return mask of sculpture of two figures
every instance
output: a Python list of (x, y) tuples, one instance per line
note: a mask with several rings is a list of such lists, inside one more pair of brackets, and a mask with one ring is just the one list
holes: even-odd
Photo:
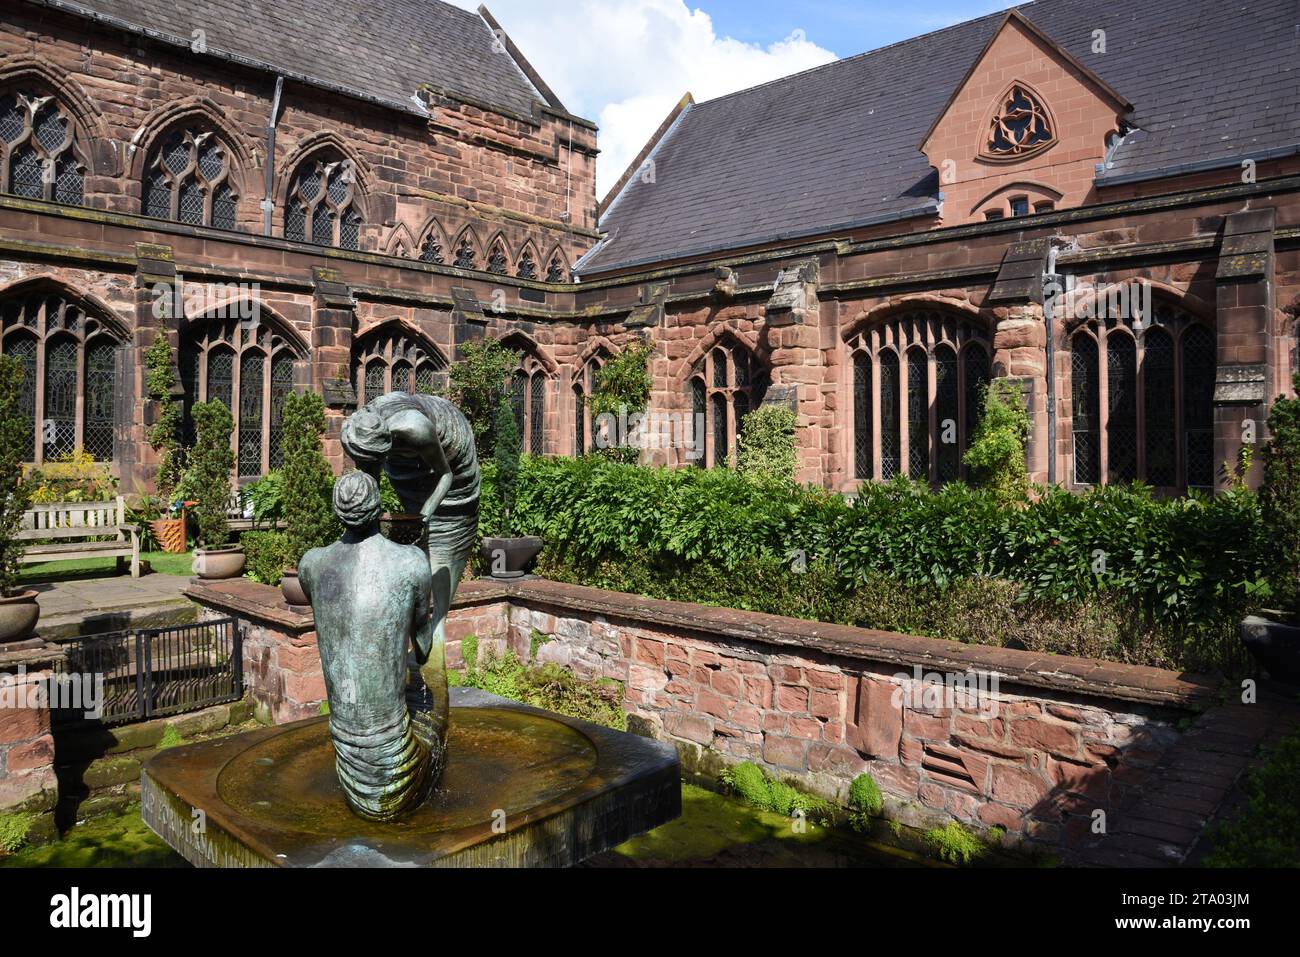
[[(332, 503), (346, 530), (339, 542), (308, 552), (299, 564), (299, 577), (312, 605), (330, 707), (329, 723), (340, 784), (353, 812), (369, 820), (394, 821), (420, 807), (436, 784), (446, 762), (449, 709), (443, 630), (454, 593), (477, 540), (480, 474), (471, 426), (453, 403), (439, 397), (393, 393), (372, 401), (344, 422), (342, 445), (362, 471), (347, 473), (335, 483)], [(379, 533), (381, 469), (386, 472), (406, 511), (421, 514), (426, 522), (428, 551), (390, 541)]]

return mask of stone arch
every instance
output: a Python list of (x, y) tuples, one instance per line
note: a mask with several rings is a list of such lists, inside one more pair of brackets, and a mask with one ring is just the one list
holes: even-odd
[(454, 252), (450, 238), (447, 232), (436, 215), (430, 215), (425, 221), (415, 238), (412, 257), (428, 262), (424, 258), (424, 251), (426, 243), (431, 239), (441, 248), (442, 264), (450, 264), (454, 258)]
[(0, 88), (20, 85), (26, 80), (48, 88), (69, 112), (85, 145), (84, 152), (90, 167), (89, 172), (96, 176), (117, 177), (122, 173), (122, 163), (116, 144), (110, 137), (103, 114), (77, 81), (63, 70), (43, 57), (32, 55), (8, 57), (0, 65)]
[(277, 209), (283, 210), (288, 194), (289, 187), (301, 165), (319, 152), (331, 149), (337, 150), (351, 163), (356, 175), (355, 192), (363, 217), (368, 215), (372, 186), (375, 180), (373, 170), (347, 139), (330, 130), (315, 132), (301, 140), (278, 167), (279, 171), (274, 192)]
[[(541, 274), (548, 281), (567, 283), (571, 281), (572, 271), (572, 265), (559, 243), (553, 243), (547, 253), (544, 261), (539, 263)], [(558, 262), (560, 275), (558, 279), (551, 279), (552, 265)]]
[(676, 377), (677, 385), (684, 385), (700, 362), (717, 346), (729, 342), (737, 343), (766, 365), (757, 335), (750, 333), (743, 333), (737, 328), (738, 320), (732, 319), (726, 323), (712, 326), (691, 352), (684, 362)]
[(533, 338), (524, 332), (515, 330), (501, 338), (501, 344), (505, 347), (536, 359), (548, 378), (555, 378), (559, 372), (559, 366), (549, 352)]
[[(536, 247), (531, 239), (526, 239), (520, 247), (518, 253), (511, 260), (511, 275), (521, 278), (540, 280), (544, 277), (544, 264), (540, 261)], [(531, 261), (533, 274), (531, 277), (521, 275), (525, 268), (525, 263)]]
[(259, 324), (265, 324), (271, 332), (272, 338), (271, 349), (276, 350), (282, 347), (287, 348), (297, 361), (304, 361), (310, 357), (310, 345), (301, 332), (290, 322), (260, 300), (245, 293), (238, 293), (217, 299), (206, 309), (194, 316), (187, 315), (183, 317), (181, 329), (182, 337), (192, 334), (204, 324), (214, 321), (225, 321), (232, 317), (241, 317), (253, 312)]
[(516, 261), (512, 245), (505, 235), (504, 231), (498, 229), (490, 237), (483, 249), (482, 271), (490, 271), (491, 261), (495, 252), (499, 249), (503, 257), (503, 266), (504, 270), (501, 275), (513, 276), (513, 267)]
[(1134, 279), (1109, 282), (1099, 285), (1091, 285), (1080, 293), (1075, 293), (1073, 310), (1060, 317), (1062, 334), (1067, 336), (1100, 314), (1098, 303), (1106, 301), (1112, 291), (1128, 282), (1144, 282), (1152, 287), (1153, 304), (1163, 303), (1183, 310), (1198, 321), (1214, 329), (1216, 325), (1216, 310), (1214, 305), (1165, 281), (1134, 276)]
[(399, 222), (390, 234), (386, 249), (386, 254), (400, 258), (413, 258), (418, 248), (414, 238), (404, 222)]
[(245, 194), (242, 179), (253, 166), (253, 153), (242, 134), (232, 127), (225, 113), (207, 96), (192, 96), (160, 107), (152, 111), (132, 136), (128, 146), (130, 157), (126, 176), (133, 181), (142, 179), (147, 156), (162, 136), (188, 119), (195, 118), (212, 126), (226, 145), (231, 149), (240, 181), (241, 195)]
[(73, 302), (104, 326), (104, 330), (124, 342), (129, 342), (132, 334), (131, 324), (125, 320), (101, 297), (79, 285), (52, 274), (40, 274), (22, 278), (0, 286), (0, 299), (21, 295), (42, 296), (56, 295)]
[(472, 224), (465, 224), (458, 233), (451, 249), (449, 259), (454, 266), (458, 259), (458, 251), (466, 242), (473, 252), (474, 262), (473, 269), (478, 270), (482, 268), (486, 257), (485, 249), (479, 239), (477, 232)]
[(996, 318), (991, 311), (978, 309), (967, 301), (937, 294), (926, 293), (911, 295), (879, 303), (858, 314), (844, 328), (841, 339), (846, 343), (857, 337), (870, 326), (890, 320), (903, 313), (926, 310), (947, 312), (975, 327), (982, 335), (991, 338), (996, 325)]

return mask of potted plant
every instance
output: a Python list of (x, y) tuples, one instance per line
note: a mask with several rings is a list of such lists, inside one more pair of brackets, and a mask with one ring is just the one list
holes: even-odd
[[(1300, 398), (1279, 397), (1271, 410), (1268, 424), (1271, 438), (1263, 453), (1263, 482), (1260, 492), (1260, 502), (1265, 531), (1277, 558), (1270, 568), (1269, 584), (1274, 606), (1246, 619), (1240, 625), (1240, 636), (1256, 660), (1276, 679), (1300, 684)], [(1300, 393), (1300, 372), (1294, 378), (1295, 389)]]
[(501, 500), (502, 514), (499, 536), (485, 537), (482, 546), (482, 558), (492, 578), (509, 579), (522, 577), (543, 546), (542, 539), (533, 536), (513, 537), (512, 514), (516, 498), (520, 453), (520, 439), (513, 410), (507, 398), (503, 397), (498, 404), (494, 428), (494, 458), (498, 491)]
[(32, 426), (21, 410), (20, 397), (25, 374), (20, 361), (0, 354), (0, 645), (24, 640), (32, 637), (40, 612), (36, 590), (16, 590), (17, 575), (24, 549), (23, 541), (16, 536), (28, 503), (28, 489), (23, 482), (23, 452)]
[(309, 603), (298, 580), (297, 563), (309, 549), (326, 546), (340, 536), (341, 527), (333, 511), (331, 498), (335, 475), (323, 453), (322, 437), (327, 427), (323, 399), (317, 393), (305, 392), (286, 395), (283, 414), (284, 444), (284, 463), (281, 472), (281, 506), (286, 529), (288, 567), (284, 569), (281, 580), (281, 589), (288, 606), (306, 607)]
[(146, 354), (146, 384), (149, 397), (156, 405), (157, 416), (146, 437), (158, 457), (155, 479), (158, 517), (149, 522), (155, 540), (164, 552), (179, 554), (187, 550), (185, 508), (174, 503), (175, 493), (183, 473), (183, 451), (179, 438), (181, 423), (181, 409), (173, 394), (176, 383), (170, 347), (164, 333), (160, 331)]
[(242, 546), (230, 545), (230, 532), (227, 510), (231, 494), (231, 474), (236, 463), (231, 444), (233, 420), (229, 409), (219, 400), (194, 405), (192, 412), (196, 429), (196, 439), (186, 476), (187, 490), (197, 503), (193, 511), (199, 530), (200, 547), (196, 548), (192, 567), (195, 574), (204, 579), (224, 579), (236, 577), (242, 574), (246, 559)]

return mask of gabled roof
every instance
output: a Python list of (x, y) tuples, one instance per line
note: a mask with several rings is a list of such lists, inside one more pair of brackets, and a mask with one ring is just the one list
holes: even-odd
[(193, 31), (202, 29), (211, 55), (233, 59), (323, 87), (414, 112), (421, 111), (413, 98), (422, 83), (518, 115), (533, 116), (535, 105), (547, 101), (481, 15), (437, 0), (26, 0), (30, 5), (52, 8), (119, 26), (130, 31), (190, 45)]
[[(1007, 17), (997, 13), (693, 106), (656, 146), (654, 183), (633, 176), (600, 223), (607, 238), (574, 267), (582, 276), (839, 231), (858, 225), (932, 215), (938, 198), (938, 178), (918, 146)], [(1171, 174), (1183, 166), (1223, 164), (1300, 148), (1300, 88), (1294, 51), (1295, 0), (1041, 0), (1017, 7), (1018, 13), (1118, 97), (1134, 104), (1130, 122), (1137, 128), (1116, 149), (1101, 182)], [(1096, 30), (1105, 30), (1106, 53), (1093, 53)]]

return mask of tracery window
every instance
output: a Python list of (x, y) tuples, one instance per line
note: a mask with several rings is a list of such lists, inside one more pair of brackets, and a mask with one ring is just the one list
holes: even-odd
[(183, 128), (171, 131), (155, 145), (146, 163), (143, 187), (143, 215), (194, 225), (207, 225), (230, 230), (235, 229), (237, 197), (232, 184), (232, 170), (229, 150), (223, 146), (214, 132), (207, 130)]
[(455, 257), (455, 266), (464, 269), (477, 269), (477, 258), (475, 250), (473, 246), (467, 237), (462, 237), (457, 247)]
[(746, 416), (761, 405), (770, 384), (769, 372), (759, 359), (743, 344), (728, 337), (717, 344), (697, 362), (688, 381), (688, 394), (697, 424), (703, 421), (703, 455), (693, 462), (702, 467), (729, 466), (737, 437), (741, 433)]
[(581, 455), (591, 450), (596, 444), (596, 423), (590, 409), (589, 401), (597, 385), (597, 373), (610, 357), (608, 351), (601, 347), (584, 364), (573, 384), (575, 417), (574, 422), (574, 455)]
[(69, 205), (83, 205), (86, 163), (80, 153), (72, 121), (53, 96), (40, 95), (30, 90), (13, 90), (0, 94), (0, 192), (36, 199), (43, 199)]
[(1016, 83), (999, 100), (999, 107), (991, 120), (987, 151), (994, 156), (1019, 157), (1035, 152), (1051, 143), (1055, 137), (1052, 122), (1046, 109), (1034, 93), (1024, 86)]
[(354, 384), (359, 406), (391, 392), (406, 392), (412, 394), (435, 394), (446, 385), (448, 362), (431, 343), (418, 340), (398, 328), (382, 326), (358, 340), (353, 351)]
[(487, 270), (490, 274), (506, 275), (508, 259), (502, 246), (499, 242), (493, 244), (488, 257)]
[(566, 281), (567, 270), (565, 265), (561, 258), (557, 254), (551, 258), (548, 268), (546, 279), (547, 282), (558, 283)]
[(287, 239), (354, 250), (358, 249), (362, 216), (360, 211), (355, 169), (352, 161), (329, 151), (308, 158), (301, 164), (291, 180), (286, 206), (284, 233)]
[(303, 359), (298, 347), (264, 322), (247, 322), (234, 318), (200, 318), (189, 321), (183, 335), (179, 365), (184, 393), (184, 425), (187, 438), (194, 434), (191, 410), (197, 402), (217, 400), (229, 407), (233, 417), (237, 475), (241, 478), (256, 478), (283, 464), (283, 411), (285, 399), (293, 389), (296, 364)]
[(537, 272), (536, 263), (533, 257), (529, 251), (526, 249), (520, 258), (516, 272), (516, 276), (523, 279), (534, 280), (537, 278)]
[(540, 456), (545, 453), (546, 370), (536, 356), (523, 353), (519, 366), (511, 376), (511, 401), (522, 449), (532, 455)]
[(39, 464), (82, 450), (101, 462), (113, 461), (118, 419), (119, 354), (123, 343), (107, 324), (76, 302), (58, 293), (14, 295), (0, 302), (0, 351), (18, 360), (26, 373), (19, 404), (30, 427), (25, 433), (24, 460)]
[(420, 246), (419, 257), (421, 262), (433, 264), (441, 264), (445, 262), (442, 244), (436, 230), (431, 229)]
[(991, 377), (988, 340), (971, 322), (941, 311), (913, 311), (869, 327), (848, 340), (852, 382), (852, 457), (855, 479), (887, 481), (902, 473), (915, 480), (942, 483), (958, 480), (965, 474), (962, 459), (978, 423), (982, 390)]
[(1153, 322), (1109, 318), (1091, 321), (1073, 333), (1070, 342), (1070, 360), (1074, 482), (1081, 485), (1129, 483), (1139, 480), (1160, 489), (1212, 488), (1214, 483), (1213, 440), (1213, 395), (1217, 360), (1214, 332), (1178, 307), (1156, 302)]

